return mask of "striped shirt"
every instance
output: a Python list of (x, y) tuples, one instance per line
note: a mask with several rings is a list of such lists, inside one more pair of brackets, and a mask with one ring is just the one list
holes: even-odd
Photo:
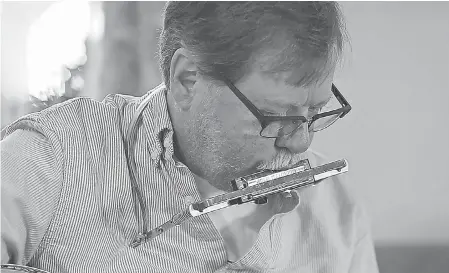
[[(126, 133), (138, 106), (143, 100), (148, 99), (135, 140), (134, 155), (136, 165), (138, 190), (148, 211), (147, 225), (151, 229), (165, 222), (189, 204), (201, 200), (193, 175), (187, 167), (175, 159), (173, 144), (173, 129), (167, 108), (166, 90), (162, 85), (139, 98), (121, 95), (110, 95), (100, 102), (87, 98), (77, 98), (23, 117), (10, 125), (2, 132), (1, 151), (1, 211), (1, 239), (2, 263), (24, 264), (53, 272), (232, 272), (329, 272), (340, 273), (344, 272), (365, 273), (378, 272), (370, 230), (368, 217), (354, 195), (351, 183), (344, 180), (344, 175), (333, 177), (317, 186), (296, 192), (301, 200), (277, 197), (279, 210), (262, 226), (257, 235), (257, 239), (248, 252), (236, 261), (228, 261), (225, 241), (208, 214), (196, 217), (135, 248), (129, 246), (139, 233), (142, 216), (134, 210), (137, 200), (133, 194), (125, 149), (127, 140)], [(328, 162), (320, 154), (308, 151), (311, 167)], [(287, 211), (280, 208), (289, 200), (296, 200)]]

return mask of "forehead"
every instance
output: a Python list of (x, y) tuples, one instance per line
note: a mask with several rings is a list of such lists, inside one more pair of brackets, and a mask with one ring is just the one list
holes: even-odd
[(267, 106), (267, 105), (280, 107), (314, 105), (327, 101), (332, 94), (331, 88), (333, 79), (333, 70), (324, 78), (316, 84), (312, 84), (308, 86), (294, 86), (300, 79), (301, 75), (293, 71), (267, 75), (266, 73), (256, 72), (248, 76), (241, 86), (241, 91), (257, 106)]

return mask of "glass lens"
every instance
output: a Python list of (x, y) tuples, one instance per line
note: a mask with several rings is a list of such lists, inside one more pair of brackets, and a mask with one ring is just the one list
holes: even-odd
[(304, 123), (300, 120), (289, 120), (287, 121), (277, 121), (271, 122), (262, 130), (261, 135), (265, 137), (281, 137), (287, 135), (291, 133), (300, 126)]
[(324, 129), (328, 127), (338, 120), (341, 113), (340, 113), (332, 115), (323, 117), (318, 119), (312, 123), (309, 129), (311, 131), (316, 132)]
[[(290, 134), (302, 125), (304, 123), (300, 120), (287, 120), (285, 121), (279, 121), (271, 122), (261, 131), (261, 135), (265, 137), (281, 137)], [(308, 131), (315, 132), (320, 131), (328, 127), (338, 120), (342, 113), (332, 115), (323, 117), (318, 119), (311, 124)], [(318, 109), (311, 107), (307, 116), (312, 117), (320, 113), (329, 112), (335, 110), (340, 109), (342, 106), (334, 95), (333, 95), (328, 102), (324, 107)]]

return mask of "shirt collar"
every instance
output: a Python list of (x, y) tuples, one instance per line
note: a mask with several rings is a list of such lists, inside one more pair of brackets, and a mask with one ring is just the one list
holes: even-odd
[(167, 89), (164, 84), (162, 84), (149, 91), (143, 98), (142, 103), (148, 103), (142, 113), (143, 117), (143, 124), (147, 141), (148, 141), (148, 150), (153, 161), (159, 166), (161, 159), (166, 160), (173, 160), (174, 149), (173, 140), (173, 126), (169, 114), (167, 104)]

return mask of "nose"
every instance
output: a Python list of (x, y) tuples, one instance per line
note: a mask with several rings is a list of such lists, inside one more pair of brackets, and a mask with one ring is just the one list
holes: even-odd
[(310, 133), (308, 129), (307, 123), (305, 123), (295, 131), (289, 135), (277, 138), (275, 142), (275, 146), (282, 148), (287, 148), (290, 152), (295, 153), (304, 153), (310, 147), (313, 137), (313, 133)]

